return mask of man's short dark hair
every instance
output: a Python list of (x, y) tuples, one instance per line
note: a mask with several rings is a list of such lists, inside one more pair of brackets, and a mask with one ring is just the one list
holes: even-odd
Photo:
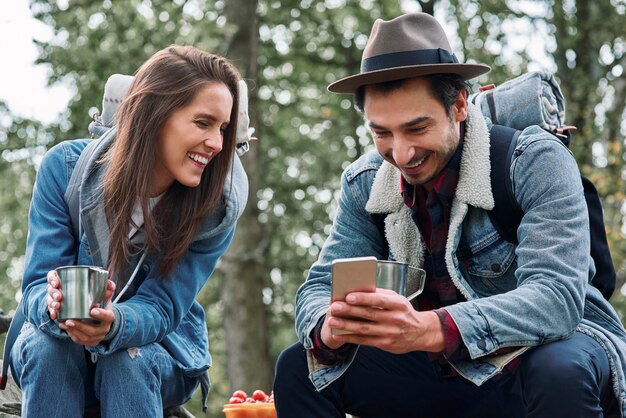
[[(451, 116), (451, 111), (460, 91), (464, 89), (469, 92), (471, 87), (459, 76), (455, 74), (433, 74), (424, 76), (428, 84), (430, 92), (436, 100), (444, 106), (447, 116)], [(387, 82), (369, 85), (378, 91), (385, 93), (389, 93), (400, 88), (405, 85), (408, 79), (400, 79)], [(355, 93), (355, 106), (363, 113), (364, 107), (365, 86), (360, 86)]]

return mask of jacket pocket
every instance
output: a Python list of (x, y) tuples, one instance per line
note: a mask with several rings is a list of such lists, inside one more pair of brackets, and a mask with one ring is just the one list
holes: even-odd
[(494, 241), (487, 245), (471, 248), (465, 254), (464, 266), (469, 280), (474, 288), (480, 292), (486, 294), (501, 293), (509, 291), (515, 288), (517, 284), (515, 277), (515, 271), (517, 267), (515, 251), (514, 245), (502, 239), (498, 236)]
[(180, 343), (183, 344), (186, 355), (190, 358), (193, 363), (202, 362), (208, 354), (209, 347), (208, 344), (208, 335), (204, 319), (204, 315), (200, 315), (197, 308), (194, 303), (191, 310), (182, 320), (175, 332), (180, 338)]

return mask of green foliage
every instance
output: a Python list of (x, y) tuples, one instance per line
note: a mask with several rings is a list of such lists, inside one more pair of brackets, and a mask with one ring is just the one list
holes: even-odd
[(61, 2), (52, 2), (45, 0), (31, 0), (31, 9), (35, 17), (50, 26), (55, 36), (50, 42), (37, 42), (40, 52), (38, 62), (50, 64), (52, 68), (49, 83), (64, 82), (73, 87), (76, 93), (69, 106), (67, 137), (86, 136), (87, 114), (100, 107), (104, 82), (112, 73), (133, 74), (144, 61), (157, 51), (171, 44), (192, 44), (208, 50), (217, 49), (223, 28), (217, 23), (219, 10), (213, 7), (213, 1), (198, 1), (190, 2), (159, 0), (149, 1), (134, 0), (116, 1), (85, 0)]
[(260, 213), (258, 218), (272, 234), (267, 256), (270, 274), (272, 323), (275, 328), (270, 334), (280, 337), (273, 340), (272, 350), (275, 355), (287, 345), (295, 341), (293, 324), (295, 290), (304, 280), (308, 269), (315, 260), (328, 233), (335, 209), (335, 199), (342, 169), (371, 145), (371, 140), (362, 126), (362, 117), (353, 108), (350, 96), (330, 94), (325, 87), (332, 81), (358, 71), (361, 53), (373, 21), (377, 17), (391, 18), (399, 14), (399, 6), (392, 1), (376, 7), (372, 2), (291, 1), (260, 2), (260, 42), (258, 86), (256, 93), (259, 98), (259, 146), (261, 150), (262, 179), (255, 203)]
[(624, 168), (626, 127), (623, 122), (626, 115), (626, 85), (624, 40), (626, 36), (626, 6), (619, 2), (565, 2), (555, 0), (553, 24), (555, 34), (559, 40), (554, 56), (564, 92), (569, 101), (567, 120), (578, 128), (572, 148), (584, 174), (593, 180), (603, 200), (609, 243), (618, 275), (617, 291), (612, 300), (622, 317), (626, 314), (626, 297), (620, 290), (626, 282), (626, 245), (624, 241), (624, 221), (623, 208), (625, 197)]

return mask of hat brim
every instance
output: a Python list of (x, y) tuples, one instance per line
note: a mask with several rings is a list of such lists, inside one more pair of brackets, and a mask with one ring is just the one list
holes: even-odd
[(492, 69), (489, 66), (481, 64), (458, 64), (444, 64), (418, 65), (390, 68), (349, 76), (334, 82), (328, 86), (328, 90), (335, 93), (354, 93), (360, 87), (366, 85), (435, 74), (456, 74), (462, 77), (466, 81), (486, 73)]

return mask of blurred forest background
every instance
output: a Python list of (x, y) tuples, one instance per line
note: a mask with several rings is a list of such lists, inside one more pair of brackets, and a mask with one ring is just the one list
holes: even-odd
[[(375, 18), (391, 19), (406, 10), (431, 12), (443, 22), (461, 61), (487, 62), (494, 70), (477, 80), (477, 84), (499, 83), (530, 70), (554, 71), (567, 98), (566, 123), (578, 126), (571, 145), (583, 173), (592, 178), (602, 196), (610, 245), (618, 276), (618, 287), (611, 301), (622, 316), (626, 313), (626, 300), (622, 287), (626, 281), (625, 194), (626, 16), (626, 0), (432, 0), (428, 1), (320, 0), (31, 0), (31, 13), (51, 28), (55, 36), (48, 42), (38, 42), (39, 62), (50, 66), (49, 84), (64, 83), (74, 90), (68, 109), (56, 123), (47, 125), (13, 115), (5, 103), (0, 103), (0, 308), (9, 314), (17, 305), (27, 227), (27, 212), (35, 174), (43, 153), (61, 140), (86, 136), (91, 113), (100, 110), (104, 83), (111, 73), (131, 74), (154, 52), (173, 43), (190, 44), (227, 56), (234, 62), (250, 86), (251, 123), (260, 139), (243, 158), (250, 181), (250, 200), (232, 246), (199, 298), (206, 309), (214, 365), (210, 372), (213, 385), (208, 416), (218, 416), (233, 389), (271, 391), (274, 362), (281, 349), (294, 342), (294, 294), (318, 254), (332, 221), (342, 168), (374, 145), (350, 97), (328, 93), (325, 86), (338, 78), (358, 72), (361, 53)], [(198, 395), (186, 407), (202, 417)]]

